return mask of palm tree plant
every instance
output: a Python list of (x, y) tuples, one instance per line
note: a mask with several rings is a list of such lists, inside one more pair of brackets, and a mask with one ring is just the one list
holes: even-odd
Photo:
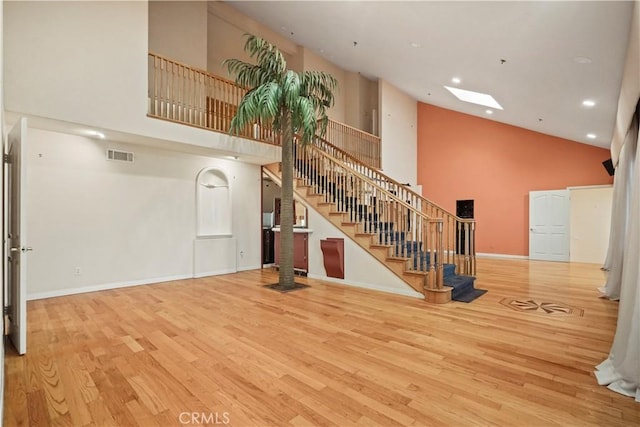
[(326, 109), (333, 105), (334, 97), (333, 92), (337, 85), (336, 79), (329, 74), (317, 71), (296, 72), (288, 69), (283, 55), (279, 49), (262, 38), (247, 33), (244, 50), (257, 64), (248, 63), (238, 59), (228, 59), (223, 63), (230, 75), (234, 76), (236, 83), (249, 89), (241, 101), (230, 126), (230, 133), (237, 134), (248, 126), (258, 122), (264, 125), (269, 125), (282, 136), (282, 162), (279, 273), (278, 290), (285, 291), (293, 289), (295, 285), (294, 272), (293, 226), (294, 222), (293, 189), (293, 176), (294, 172), (293, 153), (295, 143), (303, 145), (312, 141), (316, 134), (324, 136), (328, 120)]

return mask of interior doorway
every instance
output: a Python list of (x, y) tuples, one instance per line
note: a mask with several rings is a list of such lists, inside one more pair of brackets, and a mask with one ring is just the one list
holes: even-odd
[(569, 251), (570, 245), (570, 195), (569, 190), (555, 190), (551, 191), (531, 191), (529, 197), (529, 260), (558, 261), (568, 262), (570, 257)]

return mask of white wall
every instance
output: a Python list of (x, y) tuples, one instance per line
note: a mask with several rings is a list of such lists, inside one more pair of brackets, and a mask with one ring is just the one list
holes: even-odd
[(605, 260), (609, 242), (611, 211), (613, 190), (612, 186), (571, 188), (570, 189), (570, 262), (577, 262), (602, 264)]
[[(34, 129), (29, 129), (27, 215), (29, 246), (35, 248), (29, 258), (27, 283), (29, 299), (128, 284), (149, 283), (167, 279), (192, 277), (194, 270), (194, 242), (196, 234), (196, 177), (204, 167), (216, 167), (224, 171), (230, 179), (233, 211), (233, 235), (237, 244), (237, 270), (260, 268), (261, 262), (260, 232), (261, 228), (260, 167), (254, 165), (70, 135)], [(135, 163), (106, 161), (106, 148), (114, 148), (135, 153)], [(74, 274), (77, 267), (81, 269), (81, 275)]]
[(373, 133), (373, 125), (372, 116), (373, 112), (378, 110), (377, 104), (378, 98), (377, 82), (370, 80), (356, 72), (346, 72), (343, 90), (345, 93), (345, 123), (350, 126), (363, 130), (369, 133)]
[(231, 154), (250, 154), (265, 158), (265, 164), (279, 159), (280, 148), (218, 133), (147, 117), (148, 55), (148, 3), (143, 1), (101, 2), (94, 1), (78, 2), (54, 1), (49, 2), (9, 2), (5, 4), (5, 108), (9, 111), (82, 124), (87, 127), (122, 132), (219, 150)]
[[(327, 114), (330, 119), (343, 123), (346, 121), (345, 114), (345, 108), (347, 101), (346, 91), (347, 83), (346, 72), (342, 69), (318, 55), (308, 48), (303, 48), (303, 65), (304, 71), (321, 71), (331, 74), (337, 80), (338, 85), (334, 93), (334, 106), (327, 110)], [(358, 102), (354, 100), (353, 102)]]
[[(308, 208), (308, 227), (314, 231), (309, 236), (308, 242), (309, 248), (309, 277), (331, 281), (347, 285), (371, 289), (419, 298), (425, 298), (422, 294), (415, 291), (386, 267), (313, 209)], [(320, 241), (329, 237), (344, 238), (345, 258), (345, 280), (328, 278), (324, 267)]]
[(399, 182), (415, 185), (417, 181), (417, 101), (387, 82), (380, 79), (378, 84), (379, 96), (380, 120), (380, 133), (382, 148), (382, 169), (384, 173)]
[(281, 35), (260, 24), (241, 13), (231, 6), (219, 1), (208, 2), (209, 13), (207, 26), (208, 34), (208, 48), (207, 69), (211, 73), (229, 78), (227, 71), (222, 65), (223, 61), (230, 58), (235, 58), (250, 62), (249, 56), (244, 51), (245, 33), (253, 34), (263, 38), (276, 46), (283, 52), (289, 67), (297, 71), (302, 71), (298, 65), (299, 59), (293, 57), (297, 55), (298, 50), (295, 44)]
[(160, 1), (154, 0), (149, 2), (149, 51), (206, 71), (207, 63), (207, 1)]
[(274, 182), (270, 180), (264, 179), (262, 186), (262, 212), (267, 213), (274, 212), (274, 199), (281, 196), (281, 187)]

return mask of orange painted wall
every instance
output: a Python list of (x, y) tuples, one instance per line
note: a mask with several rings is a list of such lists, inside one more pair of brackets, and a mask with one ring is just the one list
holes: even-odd
[(569, 186), (612, 184), (614, 177), (609, 177), (601, 162), (611, 157), (608, 150), (445, 109), (420, 102), (418, 108), (418, 184), (422, 185), (424, 196), (455, 213), (456, 200), (473, 199), (477, 229), (477, 253), (528, 255), (528, 191), (564, 189)]

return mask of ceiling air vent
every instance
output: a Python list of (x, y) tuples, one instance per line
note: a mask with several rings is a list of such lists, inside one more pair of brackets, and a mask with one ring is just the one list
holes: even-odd
[(130, 152), (120, 151), (111, 149), (107, 149), (107, 156), (108, 160), (120, 161), (129, 162), (133, 162), (134, 160), (134, 153)]

